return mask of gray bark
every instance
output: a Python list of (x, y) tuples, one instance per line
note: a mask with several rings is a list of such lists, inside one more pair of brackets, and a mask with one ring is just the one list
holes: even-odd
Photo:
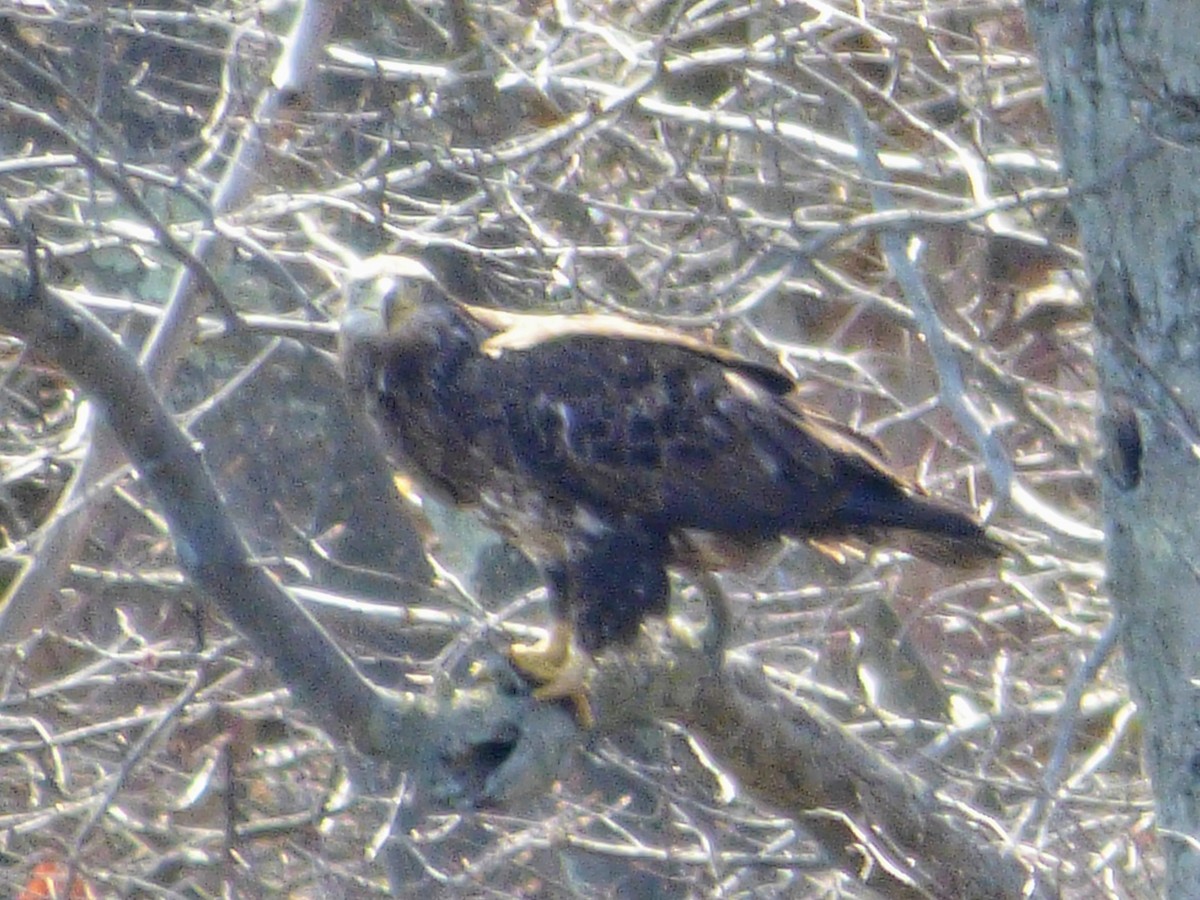
[(1198, 573), (1200, 476), (1197, 464), (1200, 412), (1200, 248), (1196, 231), (1200, 158), (1196, 145), (1200, 87), (1200, 22), (1193, 3), (1167, 1), (1135, 5), (1107, 2), (1029, 3), (1027, 15), (1044, 64), (1048, 105), (1054, 118), (1095, 293), (1096, 352), (1102, 395), (1100, 468), (1107, 539), (1109, 591), (1121, 621), (1131, 687), (1143, 717), (1146, 765), (1154, 786), (1161, 843), (1168, 867), (1168, 897), (1200, 897), (1200, 741)]

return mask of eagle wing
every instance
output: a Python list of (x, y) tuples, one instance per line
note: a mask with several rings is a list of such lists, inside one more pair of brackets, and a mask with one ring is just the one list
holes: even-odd
[(529, 315), (466, 305), (462, 309), (476, 321), (494, 332), (482, 345), (480, 350), (494, 359), (509, 351), (530, 350), (550, 341), (567, 341), (577, 337), (595, 337), (627, 340), (681, 348), (725, 366), (745, 373), (776, 394), (787, 394), (796, 387), (790, 376), (776, 367), (755, 362), (686, 334), (608, 314)]
[(492, 332), (480, 350), (495, 363), (491, 374), (525, 399), (503, 405), (512, 458), (550, 490), (577, 498), (603, 515), (638, 519), (672, 531), (690, 529), (749, 539), (773, 537), (785, 532), (814, 537), (844, 531), (835, 516), (866, 483), (895, 493), (899, 484), (869, 440), (805, 409), (794, 398), (794, 382), (786, 373), (674, 332), (609, 316), (530, 316), (469, 307), (469, 314)]

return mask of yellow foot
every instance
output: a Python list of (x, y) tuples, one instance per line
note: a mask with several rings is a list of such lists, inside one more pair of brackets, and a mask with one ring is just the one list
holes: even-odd
[(556, 622), (547, 639), (532, 645), (523, 644), (511, 646), (509, 653), (513, 666), (540, 685), (533, 692), (534, 698), (542, 700), (570, 699), (573, 703), (579, 724), (586, 729), (594, 727), (595, 721), (586, 692), (586, 682), (592, 666), (590, 657), (576, 645), (570, 628), (564, 623)]

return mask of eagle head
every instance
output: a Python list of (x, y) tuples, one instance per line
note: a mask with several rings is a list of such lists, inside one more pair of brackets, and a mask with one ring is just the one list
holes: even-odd
[(420, 306), (421, 291), (419, 285), (434, 282), (434, 274), (417, 259), (405, 256), (381, 254), (360, 261), (351, 268), (343, 288), (343, 307), (340, 323), (340, 335), (343, 357), (348, 344), (361, 339), (396, 333)]

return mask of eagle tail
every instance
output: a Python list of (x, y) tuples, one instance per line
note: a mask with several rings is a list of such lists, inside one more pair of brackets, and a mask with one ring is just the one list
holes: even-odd
[[(876, 497), (859, 510), (867, 515), (859, 521), (870, 531), (881, 531), (899, 547), (920, 557), (939, 564), (967, 568), (979, 566), (1004, 555), (1008, 548), (971, 516), (946, 502), (918, 495), (896, 492), (892, 497)], [(854, 516), (847, 519), (852, 531), (858, 531), (853, 520), (859, 516)]]

